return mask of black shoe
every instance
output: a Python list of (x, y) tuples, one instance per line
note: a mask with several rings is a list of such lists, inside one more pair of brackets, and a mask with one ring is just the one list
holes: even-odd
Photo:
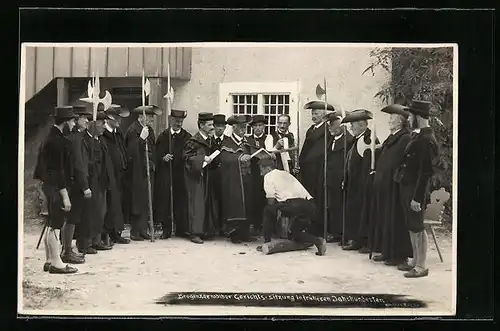
[(361, 245), (356, 242), (352, 242), (352, 243), (342, 247), (343, 250), (351, 251), (358, 250), (361, 248)]
[(198, 244), (202, 244), (204, 243), (202, 239), (200, 237), (196, 236), (193, 236), (190, 238), (191, 242)]
[(51, 264), (50, 262), (45, 262), (43, 267), (43, 271), (46, 272), (48, 272), (50, 268)]
[(370, 249), (366, 246), (361, 247), (358, 251), (361, 254), (366, 254), (370, 253)]
[(390, 266), (397, 266), (405, 263), (405, 260), (394, 260), (390, 259), (392, 260), (386, 260), (384, 263), (385, 265)]
[[(61, 258), (62, 262), (72, 264), (81, 264), (85, 263), (85, 259), (83, 258), (76, 257), (76, 256), (70, 253), (69, 254), (65, 254), (61, 255)], [(50, 273), (50, 268), (49, 271)]]
[(66, 265), (66, 267), (62, 268), (57, 268), (51, 265), (49, 266), (48, 272), (51, 274), (68, 274), (75, 273), (79, 270), (76, 268), (68, 266), (70, 265)]
[(404, 274), (404, 277), (409, 278), (417, 278), (424, 277), (428, 276), (429, 272), (429, 269), (428, 269), (421, 271), (417, 271), (416, 269), (412, 269)]
[(120, 244), (129, 244), (130, 242), (130, 240), (126, 238), (121, 237), (121, 234), (120, 236), (116, 236), (113, 240), (115, 243)]
[(146, 240), (151, 240), (151, 235), (145, 232), (141, 233), (140, 232), (140, 236)]
[(111, 250), (112, 248), (112, 246), (110, 246), (106, 245), (102, 242), (99, 243), (95, 245), (92, 245), (91, 247), (99, 251), (100, 250)]
[(341, 241), (341, 237), (339, 236), (332, 235), (328, 235), (326, 241), (328, 243), (336, 243)]
[(130, 237), (131, 240), (136, 241), (144, 241), (144, 238), (143, 237), (139, 235), (131, 234)]
[(386, 260), (385, 256), (381, 254), (382, 255), (373, 256), (372, 260), (376, 262), (382, 262), (386, 261)]

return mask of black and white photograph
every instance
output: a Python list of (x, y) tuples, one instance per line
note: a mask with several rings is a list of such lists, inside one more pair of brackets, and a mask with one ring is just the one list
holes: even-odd
[(19, 123), (19, 252), (18, 313), (27, 315), (118, 316), (227, 316), (257, 315), (366, 316), (450, 316), (456, 313), (457, 267), (458, 44), (312, 43), (79, 43), (22, 43), (21, 52)]

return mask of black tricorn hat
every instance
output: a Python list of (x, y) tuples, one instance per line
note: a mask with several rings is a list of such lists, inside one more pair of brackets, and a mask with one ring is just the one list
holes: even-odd
[(250, 115), (231, 115), (227, 120), (227, 124), (231, 125), (238, 124), (250, 124), (252, 119)]
[(214, 124), (224, 124), (225, 126), (226, 122), (226, 118), (224, 114), (215, 114), (214, 117)]
[(417, 100), (413, 100), (408, 108), (409, 112), (422, 117), (423, 118), (428, 119), (431, 114), (431, 106), (432, 106), (431, 102), (427, 101)]
[(92, 117), (92, 110), (86, 105), (74, 105), (73, 107), (73, 111), (77, 117)]
[(408, 107), (398, 104), (393, 104), (383, 108), (381, 111), (385, 113), (392, 114), (398, 114), (404, 116), (406, 119), (409, 115)]
[(331, 122), (342, 119), (338, 116), (336, 112), (331, 112), (329, 113), (328, 113), (323, 117), (323, 121), (327, 121)]
[[(311, 101), (307, 103), (304, 105), (304, 109), (309, 109), (313, 110), (318, 109), (325, 109), (325, 103), (326, 102), (317, 100), (318, 101)], [(326, 110), (331, 111), (335, 111), (334, 107), (331, 105), (327, 103), (326, 106)]]
[(187, 112), (183, 110), (181, 110), (171, 109), (170, 116), (172, 117), (179, 118), (183, 119), (187, 117)]
[(255, 115), (252, 117), (251, 124), (262, 123), (267, 124), (267, 121), (264, 115), (257, 114), (259, 115)]
[(342, 119), (341, 123), (347, 123), (373, 119), (373, 115), (370, 111), (363, 109), (357, 109), (355, 110), (350, 112), (346, 114), (346, 116)]
[(198, 121), (207, 121), (214, 120), (214, 114), (209, 112), (200, 112), (198, 115)]
[(70, 119), (77, 117), (78, 116), (74, 113), (73, 108), (72, 106), (58, 106), (60, 107), (55, 107), (54, 116), (55, 118), (71, 120)]
[(146, 106), (139, 106), (132, 110), (132, 113), (143, 114), (143, 112), (147, 115), (161, 115), (162, 113), (162, 109), (155, 105), (148, 105)]

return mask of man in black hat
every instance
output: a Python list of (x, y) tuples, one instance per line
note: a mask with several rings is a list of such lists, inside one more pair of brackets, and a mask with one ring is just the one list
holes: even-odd
[[(291, 239), (300, 243), (313, 243), (318, 249), (317, 255), (324, 255), (326, 251), (326, 242), (323, 238), (317, 237), (309, 233), (308, 229), (315, 216), (315, 205), (312, 197), (296, 178), (288, 172), (281, 170), (277, 170), (272, 159), (264, 155), (258, 157), (260, 169), (264, 178), (264, 187), (266, 196), (268, 203), (264, 210), (264, 239), (265, 243), (270, 243), (274, 231), (276, 227), (278, 211), (280, 211), (282, 216), (286, 217), (291, 221), (289, 235)], [(267, 254), (268, 245), (262, 245), (262, 251)]]
[[(369, 253), (368, 243), (369, 227), (368, 223), (370, 207), (369, 204), (371, 201), (368, 196), (370, 192), (371, 183), (371, 166), (372, 154), (370, 149), (372, 136), (372, 132), (368, 127), (368, 121), (373, 118), (372, 113), (364, 109), (357, 109), (347, 114), (343, 119), (341, 123), (351, 123), (351, 129), (355, 138), (352, 146), (348, 153), (346, 162), (347, 170), (344, 185), (347, 190), (346, 197), (346, 215), (344, 239), (348, 241), (348, 245), (344, 246), (343, 249), (348, 250), (359, 250), (360, 253)], [(380, 143), (375, 136), (375, 144)]]
[(400, 202), (399, 186), (393, 179), (397, 168), (403, 160), (405, 148), (410, 139), (407, 120), (409, 113), (406, 107), (396, 104), (385, 107), (381, 111), (390, 115), (389, 120), (389, 126), (390, 134), (381, 146), (380, 153), (377, 159), (376, 170), (373, 183), (372, 208), (370, 215), (370, 248), (372, 252), (382, 253), (373, 257), (374, 261), (383, 262), (387, 265), (396, 266), (405, 262), (407, 258), (412, 256), (411, 243), (404, 219), (404, 214)]
[[(50, 131), (41, 148), (40, 153), (39, 161), (42, 165), (37, 165), (39, 172), (37, 177), (41, 180), (44, 193), (47, 199), (48, 209), (48, 217), (47, 232), (44, 240), (46, 256), (46, 261), (44, 265), (44, 271), (51, 273), (59, 274), (76, 273), (77, 269), (64, 264), (59, 252), (59, 245), (55, 230), (61, 230), (60, 236), (69, 237), (64, 232), (64, 225), (68, 223), (67, 215), (71, 210), (71, 204), (70, 193), (73, 174), (73, 158), (71, 150), (71, 142), (64, 136), (63, 132), (70, 132), (75, 124), (75, 116), (72, 107), (56, 107), (54, 116), (55, 120), (55, 124)], [(70, 248), (63, 253), (66, 263), (81, 262), (81, 258), (75, 256), (70, 243)], [(72, 240), (73, 235), (71, 232), (70, 236)]]
[(255, 147), (249, 144), (245, 135), (247, 126), (251, 121), (250, 115), (233, 115), (227, 119), (227, 123), (232, 126), (232, 132), (231, 136), (225, 139), (222, 144), (220, 158), (221, 166), (221, 170), (225, 177), (222, 190), (224, 226), (226, 235), (228, 235), (233, 243), (239, 243), (254, 240), (250, 235), (250, 215), (252, 188), (251, 163), (251, 154), (255, 151)]
[(342, 237), (343, 227), (343, 216), (344, 200), (342, 184), (344, 180), (345, 160), (346, 153), (352, 146), (354, 138), (344, 127), (341, 123), (341, 118), (334, 112), (326, 115), (324, 119), (328, 122), (329, 138), (327, 148), (327, 179), (328, 211), (328, 233), (327, 242), (340, 242)]
[[(252, 182), (252, 206), (250, 209), (250, 216), (251, 226), (250, 230), (253, 235), (259, 234), (262, 230), (262, 224), (263, 210), (267, 203), (263, 186), (263, 178), (256, 158), (251, 161)], [(251, 128), (252, 126), (252, 135), (247, 138), (249, 144), (253, 145), (256, 150), (263, 148), (270, 151), (273, 147), (271, 135), (265, 134), (267, 119), (261, 114), (252, 116)]]
[[(121, 244), (129, 244), (130, 240), (121, 236), (126, 221), (128, 221), (125, 217), (123, 204), (125, 181), (125, 174), (127, 167), (127, 155), (123, 133), (120, 129), (121, 118), (130, 116), (130, 112), (124, 108), (111, 108), (106, 111), (106, 117), (104, 120), (104, 130), (100, 140), (105, 147), (110, 160), (107, 164), (110, 177), (110, 188), (107, 194), (107, 207), (105, 219), (105, 224), (106, 232), (102, 241), (106, 244), (116, 243)], [(108, 236), (111, 242), (108, 243)]]
[(300, 176), (302, 183), (308, 192), (313, 196), (316, 206), (316, 219), (313, 223), (311, 229), (315, 235), (319, 235), (323, 232), (324, 208), (325, 199), (323, 182), (325, 147), (327, 130), (325, 128), (326, 125), (324, 119), (326, 111), (335, 111), (333, 106), (322, 101), (310, 101), (303, 108), (311, 110), (311, 117), (313, 124), (307, 131), (303, 146), (299, 156)]
[[(188, 220), (188, 212), (186, 183), (183, 175), (184, 171), (184, 166), (183, 151), (185, 143), (193, 136), (182, 127), (184, 120), (187, 116), (187, 112), (183, 110), (178, 110), (172, 109), (169, 118), (169, 128), (165, 129), (158, 137), (156, 144), (156, 162), (154, 208), (154, 218), (156, 223), (162, 224), (162, 239), (168, 239), (172, 234), (172, 221), (175, 222), (176, 236), (184, 237), (188, 231), (186, 227)], [(171, 188), (173, 192), (173, 220), (171, 218)]]
[[(222, 169), (219, 161), (219, 165), (213, 175), (214, 179), (214, 195), (217, 202), (219, 213), (219, 218), (216, 222), (216, 228), (219, 229), (219, 234), (223, 236), (223, 230), (222, 232), (224, 218), (222, 214), (223, 210), (223, 201), (222, 196), (223, 178)], [(214, 114), (214, 139), (213, 139), (215, 146), (214, 148), (220, 151), (224, 140), (227, 139), (225, 132), (227, 125), (226, 120), (226, 116), (223, 114)]]
[[(111, 161), (106, 162), (109, 156), (101, 142), (100, 137), (104, 130), (104, 121), (106, 114), (102, 111), (98, 111), (96, 121), (89, 122), (87, 130), (84, 131), (81, 140), (76, 140), (75, 153), (79, 153), (80, 161), (83, 165), (83, 170), (77, 172), (80, 179), (76, 182), (81, 182), (91, 190), (91, 197), (82, 200), (81, 222), (76, 225), (77, 246), (80, 252), (84, 254), (96, 254), (99, 250), (103, 251), (112, 249), (111, 245), (106, 245), (102, 240), (102, 235), (104, 231), (105, 218), (107, 209), (107, 194), (110, 187), (110, 172), (107, 167), (107, 165), (111, 166)], [(92, 112), (88, 112), (88, 117), (92, 120)]]
[[(162, 113), (161, 109), (153, 105), (136, 107), (131, 113), (138, 115), (138, 119), (130, 125), (125, 135), (125, 145), (128, 157), (128, 164), (126, 176), (127, 188), (125, 203), (128, 208), (128, 212), (132, 228), (130, 238), (135, 241), (149, 240), (154, 233), (148, 234), (149, 208), (153, 201), (149, 201), (148, 184), (152, 189), (154, 184), (155, 164), (154, 152), (155, 148), (155, 134), (152, 126), (154, 122), (154, 117)], [(146, 143), (147, 145), (150, 178), (148, 178), (148, 174), (146, 166)]]
[(198, 114), (198, 125), (199, 131), (187, 141), (184, 147), (183, 156), (185, 163), (185, 176), (187, 188), (188, 218), (187, 230), (193, 243), (202, 244), (204, 239), (210, 239), (218, 233), (219, 229), (216, 228), (216, 223), (219, 218), (218, 215), (217, 204), (213, 193), (214, 185), (214, 174), (218, 166), (218, 157), (211, 158), (215, 150), (213, 140), (214, 127), (213, 122), (214, 115), (210, 113), (203, 112)]
[(431, 103), (424, 101), (414, 100), (408, 109), (410, 113), (409, 118), (410, 125), (413, 130), (411, 134), (411, 139), (404, 151), (404, 157), (395, 176), (395, 180), (399, 183), (401, 202), (410, 236), (413, 252), (413, 257), (412, 261), (398, 266), (398, 270), (407, 271), (404, 276), (408, 278), (414, 278), (423, 277), (428, 275), (428, 269), (426, 264), (426, 260), (428, 241), (424, 226), (424, 210), (429, 194), (429, 182), (433, 174), (433, 165), (439, 154), (439, 149), (437, 141), (431, 128), (428, 120), (431, 113)]

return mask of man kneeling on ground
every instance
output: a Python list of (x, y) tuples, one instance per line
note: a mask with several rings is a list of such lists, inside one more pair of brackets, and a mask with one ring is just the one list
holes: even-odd
[[(290, 223), (289, 237), (294, 241), (300, 243), (312, 243), (317, 247), (318, 251), (316, 255), (324, 255), (326, 251), (326, 243), (325, 239), (314, 236), (308, 232), (308, 228), (315, 213), (315, 206), (313, 202), (312, 197), (296, 178), (287, 171), (275, 169), (273, 160), (268, 156), (259, 156), (259, 163), (260, 168), (264, 181), (264, 188), (268, 203), (264, 209), (263, 227), (265, 243), (270, 243), (272, 234), (276, 224), (278, 211), (280, 211), (282, 216), (288, 217)], [(263, 252), (268, 249), (268, 245), (264, 244), (262, 248)]]

